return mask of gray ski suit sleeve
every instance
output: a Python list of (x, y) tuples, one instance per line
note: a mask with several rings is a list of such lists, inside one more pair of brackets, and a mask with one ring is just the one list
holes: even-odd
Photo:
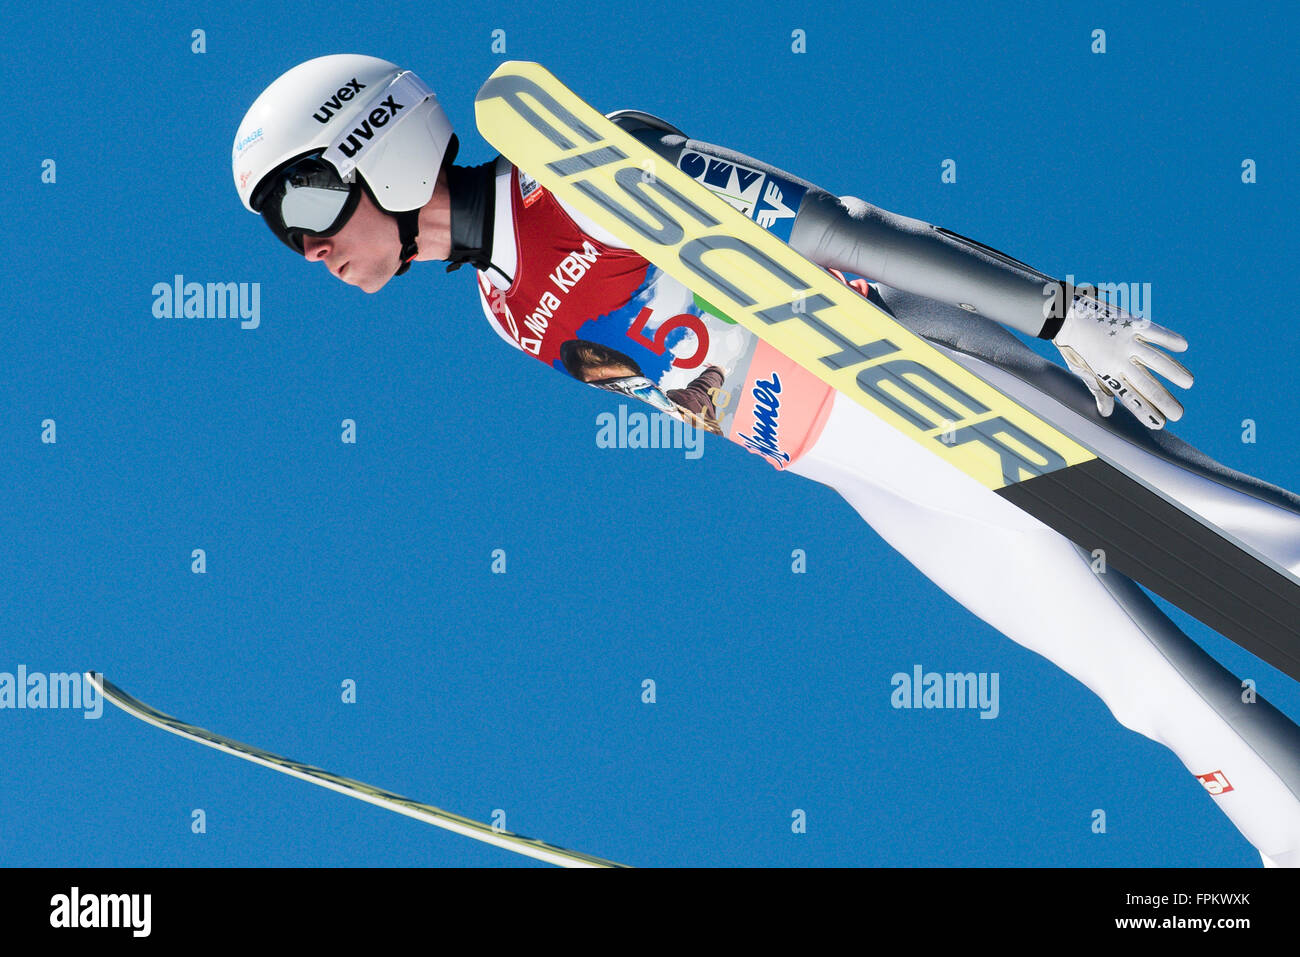
[(736, 151), (690, 139), (660, 118), (627, 109), (609, 117), (675, 165), (682, 151), (688, 149), (786, 178), (808, 188), (792, 226), (790, 245), (817, 264), (860, 275), (903, 291), (962, 308), (1029, 335), (1050, 339), (1058, 330), (1063, 319), (1058, 306), (1065, 301), (1062, 283), (1007, 255), (941, 227), (884, 210), (852, 196), (839, 197), (803, 179)]

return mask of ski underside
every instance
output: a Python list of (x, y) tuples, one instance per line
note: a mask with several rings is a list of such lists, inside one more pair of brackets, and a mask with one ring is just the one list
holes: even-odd
[(710, 304), (887, 423), (1089, 552), (1104, 551), (1105, 562), (1269, 663), (1300, 681), (1300, 582), (1293, 570), (1121, 464), (1122, 455), (1108, 454), (1076, 428), (1071, 435), (966, 366), (911, 331), (669, 163), (582, 100), (537, 63), (513, 61), (501, 64), (476, 95), (476, 124), (489, 143), (554, 194), (614, 234)]
[(85, 678), (119, 709), (145, 722), (190, 740), (374, 805), (519, 854), (564, 867), (619, 867), (623, 865), (582, 853), (564, 849), (536, 839), (511, 833), (423, 803), (417, 802), (391, 792), (265, 751), (189, 724), (159, 711), (127, 694), (95, 672), (87, 672)]

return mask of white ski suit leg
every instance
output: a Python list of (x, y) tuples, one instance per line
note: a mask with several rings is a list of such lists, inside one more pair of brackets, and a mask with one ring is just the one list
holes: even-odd
[(1096, 692), (1122, 724), (1170, 748), (1194, 775), (1221, 772), (1232, 788), (1213, 798), (1269, 865), (1300, 866), (1300, 728), (1264, 701), (1242, 703), (1239, 681), (1197, 646), (1129, 579), (1113, 570), (1094, 574), (1089, 556), (1067, 539), (893, 429), (850, 398), (838, 393), (826, 425), (816, 444), (787, 470), (834, 488), (892, 546), (936, 584), (985, 621), (1021, 645), (1044, 656)]

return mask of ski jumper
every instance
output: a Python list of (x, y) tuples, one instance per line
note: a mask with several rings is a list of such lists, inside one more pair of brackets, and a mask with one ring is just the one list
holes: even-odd
[[(1300, 866), (1300, 728), (1266, 702), (1242, 703), (1241, 683), (1176, 627), (1133, 581), (1113, 570), (1095, 574), (1090, 556), (1049, 527), (931, 454), (719, 312), (503, 159), (497, 159), (491, 267), (476, 274), (488, 324), (507, 342), (568, 376), (648, 403), (657, 410), (737, 442), (772, 466), (832, 487), (886, 540), (934, 583), (1009, 638), (1051, 660), (1098, 695), (1122, 724), (1170, 748), (1260, 853), (1266, 865)], [(1098, 415), (1083, 384), (990, 321), (939, 302), (859, 279), (853, 285), (901, 322), (1038, 413), (1116, 455), (1131, 472), (1204, 504), (1204, 512), (1242, 540), (1284, 557), (1287, 567), (1300, 573), (1300, 497), (1226, 468), (1169, 435)], [(824, 191), (747, 157), (678, 136), (665, 138), (676, 166), (805, 254), (816, 255), (790, 239), (827, 199)]]

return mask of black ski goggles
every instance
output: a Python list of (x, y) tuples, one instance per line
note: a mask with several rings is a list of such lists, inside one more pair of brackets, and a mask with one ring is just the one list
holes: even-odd
[(302, 236), (327, 237), (333, 235), (345, 226), (357, 206), (362, 186), (355, 175), (351, 183), (344, 182), (334, 167), (317, 155), (297, 159), (270, 176), (253, 197), (251, 203), (279, 239), (300, 254), (305, 254)]

